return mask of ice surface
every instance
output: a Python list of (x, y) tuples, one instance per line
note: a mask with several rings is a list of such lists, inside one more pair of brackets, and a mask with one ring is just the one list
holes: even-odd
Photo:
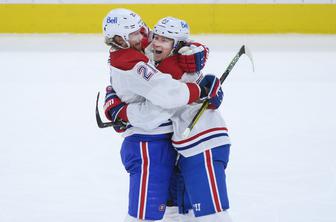
[[(120, 161), (119, 151), (122, 138), (110, 129), (100, 129), (96, 126), (94, 112), (96, 94), (98, 90), (103, 91), (108, 81), (107, 50), (100, 35), (16, 35), (0, 35), (0, 102), (0, 222), (94, 222), (122, 221), (127, 211), (128, 177)], [(242, 44), (248, 45), (255, 59), (256, 72), (252, 73), (248, 58), (241, 58), (223, 85), (225, 96), (221, 110), (228, 124), (233, 143), (227, 175), (232, 217), (237, 222), (336, 222), (336, 136), (336, 35), (200, 35), (193, 38), (210, 46), (210, 57), (205, 71), (220, 75)]]

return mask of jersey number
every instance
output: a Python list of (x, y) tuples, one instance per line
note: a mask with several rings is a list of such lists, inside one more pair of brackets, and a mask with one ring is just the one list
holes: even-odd
[(154, 75), (154, 71), (153, 73), (149, 68), (148, 70), (148, 67), (142, 65), (140, 66), (139, 66), (137, 70), (138, 74), (142, 76), (142, 77), (148, 81), (150, 80), (150, 78)]
[(193, 204), (193, 206), (194, 210), (195, 208), (195, 211), (201, 211), (201, 204), (200, 203), (197, 203)]

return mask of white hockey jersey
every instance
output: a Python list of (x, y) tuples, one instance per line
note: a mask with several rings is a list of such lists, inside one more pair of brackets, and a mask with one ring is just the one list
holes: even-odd
[[(172, 83), (165, 82), (164, 77), (160, 76), (157, 80), (164, 85), (159, 85), (165, 89), (172, 88), (171, 94), (175, 99), (171, 100), (171, 97), (164, 94), (158, 89), (155, 91), (156, 95), (144, 95), (140, 98), (135, 96), (133, 92), (123, 92), (125, 88), (118, 89), (118, 87), (128, 83), (116, 83), (117, 79), (126, 80), (121, 78), (124, 76), (120, 70), (116, 70), (112, 68), (111, 73), (118, 73), (119, 77), (112, 79), (112, 86), (123, 101), (130, 104), (127, 110), (127, 115), (130, 122), (133, 126), (124, 133), (124, 137), (135, 133), (140, 134), (154, 134), (168, 132), (172, 129), (167, 122), (168, 118), (172, 121), (173, 129), (172, 144), (180, 154), (186, 157), (192, 156), (211, 148), (227, 144), (230, 144), (227, 127), (219, 111), (217, 110), (206, 110), (201, 117), (187, 138), (183, 138), (183, 133), (201, 106), (201, 104), (194, 103), (190, 105), (181, 106), (187, 99), (182, 89), (178, 89), (170, 86)], [(200, 73), (189, 74), (185, 73), (180, 78), (180, 82), (197, 82), (202, 77)], [(139, 88), (143, 87), (134, 83), (131, 87)], [(133, 89), (139, 94), (143, 90)], [(147, 84), (145, 87), (154, 87)], [(173, 86), (180, 87), (176, 83)], [(167, 76), (172, 77), (168, 74), (162, 74)], [(147, 100), (143, 98), (151, 98)]]
[[(124, 137), (136, 134), (150, 135), (172, 133), (172, 125), (169, 120), (177, 108), (193, 102), (199, 98), (200, 90), (197, 84), (186, 84), (173, 79), (170, 75), (162, 73), (148, 63), (148, 58), (144, 55), (132, 49), (123, 49), (125, 50), (112, 51), (110, 55), (110, 73), (111, 85), (121, 100), (129, 104), (127, 111), (127, 116), (132, 127), (128, 128), (123, 135)], [(160, 116), (160, 118), (152, 118), (156, 116)]]
[[(226, 144), (230, 144), (230, 140), (228, 134), (228, 130), (225, 122), (221, 114), (218, 110), (214, 110), (208, 109), (204, 112), (188, 136), (189, 137), (184, 138), (183, 134), (185, 130), (192, 121), (192, 120), (203, 104), (198, 104), (194, 103), (180, 108), (176, 111), (171, 119), (173, 123), (173, 130), (172, 143), (176, 150), (181, 154), (186, 157), (192, 156), (200, 153), (206, 150)], [(185, 73), (180, 80), (183, 82), (198, 82), (202, 79), (202, 74), (198, 73), (189, 74)]]

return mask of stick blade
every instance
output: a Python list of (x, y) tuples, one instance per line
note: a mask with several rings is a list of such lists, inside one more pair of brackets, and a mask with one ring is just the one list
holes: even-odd
[(255, 69), (253, 57), (251, 52), (248, 47), (247, 48), (244, 44), (243, 48), (244, 46), (244, 53), (249, 59), (252, 65), (253, 72), (255, 72)]
[(100, 117), (98, 106), (99, 99), (100, 93), (101, 92), (98, 92), (96, 102), (96, 107), (95, 111), (96, 117), (96, 121), (99, 128), (104, 128), (104, 125)]

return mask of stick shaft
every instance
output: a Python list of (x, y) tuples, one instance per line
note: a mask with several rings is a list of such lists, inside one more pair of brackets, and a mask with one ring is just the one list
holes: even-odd
[[(245, 53), (245, 45), (243, 45), (240, 49), (239, 51), (232, 60), (220, 78), (221, 85), (223, 83), (235, 65), (241, 56), (242, 55)], [(204, 101), (201, 107), (194, 117), (190, 124), (188, 126), (184, 134), (187, 136), (186, 134), (188, 134), (193, 128), (199, 120), (202, 115), (207, 108), (209, 104), (209, 101), (207, 100), (205, 101)]]

